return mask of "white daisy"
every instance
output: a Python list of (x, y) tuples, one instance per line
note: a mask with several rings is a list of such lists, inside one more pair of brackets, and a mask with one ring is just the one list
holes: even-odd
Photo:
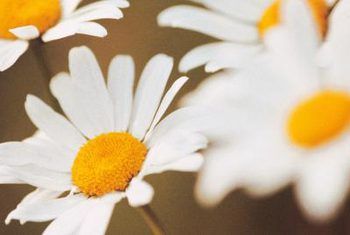
[(4, 71), (13, 65), (24, 52), (28, 49), (29, 41), (40, 37), (44, 42), (48, 42), (77, 34), (84, 34), (99, 37), (103, 37), (107, 35), (107, 31), (102, 25), (91, 21), (102, 19), (119, 19), (124, 16), (119, 8), (129, 7), (129, 3), (125, 0), (103, 0), (95, 2), (79, 8), (77, 8), (82, 0), (34, 0), (30, 1), (8, 0), (0, 0), (0, 71)]
[[(22, 222), (31, 221), (37, 222), (54, 220), (43, 234), (104, 234), (114, 206), (120, 199), (127, 198), (131, 206), (136, 207), (150, 203), (154, 194), (153, 188), (142, 179), (147, 175), (171, 170), (189, 172), (197, 171), (202, 163), (202, 156), (197, 151), (207, 146), (207, 139), (201, 131), (208, 120), (204, 110), (193, 108), (183, 108), (172, 113), (160, 121), (177, 92), (187, 81), (186, 77), (178, 78), (162, 98), (164, 90), (173, 66), (173, 61), (170, 57), (160, 54), (152, 58), (145, 67), (137, 87), (135, 95), (133, 95), (134, 77), (134, 62), (129, 56), (116, 56), (110, 64), (107, 87), (95, 57), (89, 49), (83, 47), (70, 50), (69, 61), (70, 74), (62, 73), (51, 80), (51, 90), (59, 102), (68, 119), (56, 112), (35, 96), (28, 95), (25, 105), (27, 114), (39, 130), (38, 134), (21, 142), (8, 142), (0, 145), (0, 157), (1, 169), (0, 182), (5, 183), (26, 183), (38, 188), (26, 197), (8, 216), (6, 222), (16, 219)], [(62, 193), (71, 190), (70, 196), (62, 197)]]
[[(331, 18), (329, 35), (321, 54), (319, 48), (320, 36), (313, 26), (312, 16), (308, 14), (307, 7), (299, 1), (289, 1), (286, 7), (285, 24), (269, 32), (266, 36), (271, 43), (267, 45), (271, 53), (258, 56), (250, 66), (230, 77), (226, 74), (219, 75), (201, 88), (197, 94), (207, 98), (200, 101), (216, 106), (220, 106), (231, 114), (232, 118), (230, 125), (233, 129), (231, 143), (206, 152), (207, 157), (197, 187), (197, 194), (201, 202), (210, 205), (216, 204), (232, 190), (242, 188), (252, 195), (258, 196), (271, 194), (292, 183), (295, 187), (295, 192), (302, 209), (310, 219), (318, 221), (329, 219), (336, 215), (347, 195), (349, 189), (350, 165), (350, 132), (349, 128), (350, 114), (350, 70), (349, 66), (350, 56), (350, 35), (349, 22), (350, 1), (340, 1)], [(320, 57), (322, 62), (322, 67), (318, 65)]]
[[(159, 25), (186, 29), (205, 34), (219, 40), (219, 42), (210, 43), (195, 48), (185, 55), (181, 61), (179, 67), (180, 72), (186, 72), (194, 68), (204, 65), (207, 72), (214, 72), (224, 68), (240, 68), (249, 62), (254, 56), (258, 54), (264, 49), (263, 42), (265, 39), (264, 35), (270, 29), (279, 24), (281, 16), (280, 17), (281, 0), (191, 0), (194, 2), (202, 4), (205, 8), (197, 6), (183, 5), (174, 6), (163, 11), (158, 17), (158, 21)], [(327, 18), (330, 7), (335, 0), (306, 0), (316, 22), (320, 34), (325, 35), (327, 28)]]

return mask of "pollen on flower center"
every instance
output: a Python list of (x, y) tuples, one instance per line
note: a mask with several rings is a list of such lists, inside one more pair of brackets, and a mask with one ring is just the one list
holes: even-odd
[[(258, 30), (261, 37), (263, 37), (266, 32), (274, 26), (278, 25), (280, 21), (280, 16), (281, 0), (275, 0), (265, 11), (263, 15), (258, 24)], [(323, 37), (325, 36), (327, 29), (327, 17), (329, 13), (329, 8), (325, 0), (307, 0), (307, 2), (318, 28), (319, 33)]]
[(310, 148), (312, 147), (316, 147), (328, 141), (342, 133), (348, 126), (350, 119), (350, 95), (344, 92), (338, 91), (322, 91), (296, 106), (289, 117), (287, 129), (290, 139), (296, 144), (302, 147)]
[(117, 191), (124, 191), (133, 177), (138, 174), (146, 157), (147, 149), (145, 145), (128, 133), (121, 133), (111, 132), (113, 133), (103, 134), (95, 138), (88, 141), (80, 150), (77, 155), (72, 168), (72, 178), (73, 182), (80, 190), (80, 191), (89, 196), (101, 196), (110, 192)]
[(0, 0), (0, 38), (9, 39), (13, 39), (16, 37), (8, 30), (18, 27), (30, 25), (34, 25), (38, 28), (40, 33), (44, 32), (59, 21), (61, 15), (61, 11), (60, 0)]

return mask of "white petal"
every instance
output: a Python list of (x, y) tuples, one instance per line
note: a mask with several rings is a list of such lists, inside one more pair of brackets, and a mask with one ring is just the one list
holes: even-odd
[(63, 17), (65, 17), (72, 13), (78, 6), (82, 0), (60, 0), (62, 9), (63, 9)]
[[(70, 50), (69, 57), (69, 67), (71, 75), (74, 81), (79, 86), (87, 91), (92, 96), (90, 102), (90, 112), (94, 113), (99, 112), (98, 119), (94, 121), (104, 128), (105, 132), (113, 130), (114, 123), (113, 116), (113, 107), (112, 102), (109, 96), (102, 72), (97, 61), (95, 56), (89, 48), (85, 47), (78, 47)], [(92, 99), (95, 100), (97, 107), (92, 106)], [(97, 116), (92, 116), (95, 118)]]
[(56, 199), (52, 199), (49, 197), (43, 196), (39, 197), (34, 201), (19, 204), (17, 208), (9, 214), (6, 220), (7, 225), (12, 219), (22, 220), (20, 221), (25, 222), (29, 221), (36, 222), (42, 222), (50, 220), (56, 218), (62, 214), (66, 211), (78, 204), (84, 200), (87, 200), (82, 197), (78, 196), (71, 196), (63, 198)]
[(213, 119), (217, 118), (217, 115), (211, 116), (209, 115), (210, 111), (207, 107), (185, 107), (187, 108), (182, 108), (175, 111), (170, 114), (166, 117), (159, 123), (148, 137), (145, 142), (146, 142), (147, 146), (153, 146), (156, 142), (160, 140), (168, 133), (172, 130), (181, 129), (195, 132), (199, 132), (201, 133), (206, 131), (206, 129), (211, 129), (217, 123)]
[(92, 104), (96, 100), (91, 99), (90, 93), (83, 90), (73, 82), (73, 79), (69, 75), (64, 73), (60, 73), (54, 77), (51, 81), (50, 86), (52, 93), (58, 100), (63, 110), (70, 120), (83, 134), (89, 138), (94, 138), (96, 134), (105, 132), (102, 126), (98, 120), (103, 118), (99, 114), (100, 109), (98, 108), (94, 111), (94, 107), (98, 107), (98, 103)]
[(145, 169), (146, 174), (155, 174), (162, 173), (166, 171), (170, 171), (191, 172), (196, 172), (200, 169), (202, 165), (204, 160), (202, 155), (198, 153), (197, 154), (193, 154), (185, 156), (178, 160), (171, 163), (166, 164), (162, 165), (157, 165), (151, 166), (147, 169)]
[(243, 66), (247, 61), (261, 49), (261, 45), (248, 45), (232, 43), (222, 42), (212, 43), (197, 47), (192, 50), (185, 55), (181, 60), (179, 66), (179, 70), (182, 72), (187, 72), (190, 70), (208, 63), (216, 63), (218, 67), (222, 68), (239, 67)]
[(86, 22), (70, 21), (66, 20), (68, 21), (63, 21), (55, 26), (46, 31), (43, 35), (42, 38), (43, 41), (46, 42), (52, 41), (67, 37), (72, 36), (76, 34), (83, 34), (98, 37), (103, 37), (107, 36), (107, 30), (101, 25), (97, 23), (93, 22)]
[(110, 203), (102, 202), (98, 200), (92, 200), (88, 213), (83, 217), (85, 217), (83, 222), (82, 223), (78, 233), (80, 235), (104, 235), (106, 231), (111, 217), (113, 212), (114, 207), (114, 203)]
[(286, 77), (290, 77), (297, 81), (300, 80), (303, 82), (311, 82), (318, 85), (320, 75), (317, 65), (316, 56), (318, 52), (321, 40), (311, 14), (306, 4), (302, 1), (287, 1), (283, 6), (284, 24), (267, 32), (265, 36), (265, 44), (275, 57), (277, 65), (277, 67), (284, 71)]
[(151, 132), (161, 119), (179, 91), (188, 80), (190, 78), (186, 77), (182, 77), (178, 79), (177, 79), (171, 87), (167, 92), (164, 97), (161, 103), (153, 121), (148, 131)]
[(193, 154), (189, 156), (183, 158), (177, 161), (166, 166), (165, 167), (166, 170), (180, 171), (185, 172), (197, 172), (202, 166), (204, 160), (202, 155), (198, 153), (197, 154)]
[(250, 0), (244, 0), (246, 1), (238, 0), (195, 0), (196, 2), (204, 4), (207, 7), (212, 9), (223, 13), (228, 15), (229, 16), (240, 19), (241, 20), (249, 21), (252, 23), (256, 23), (259, 19), (260, 21), (261, 16), (264, 11), (258, 4), (254, 3), (254, 1)]
[(93, 22), (85, 22), (79, 24), (79, 29), (78, 27), (77, 33), (80, 34), (88, 35), (98, 37), (104, 37), (108, 34), (106, 29), (101, 25), (97, 23)]
[(18, 179), (14, 173), (11, 169), (10, 167), (4, 166), (0, 166), (0, 184), (23, 184), (24, 182), (22, 180)]
[[(260, 132), (255, 130), (254, 136), (243, 132), (238, 136), (242, 139), (235, 138), (224, 145), (216, 146), (205, 152), (206, 161), (199, 178), (196, 188), (196, 194), (201, 203), (207, 206), (211, 206), (215, 205), (219, 202), (230, 192), (239, 188), (243, 188), (249, 193), (254, 196), (265, 196), (274, 193), (287, 185), (293, 181), (300, 157), (298, 151), (293, 151), (289, 144), (283, 143), (285, 138), (281, 134), (277, 136), (275, 132), (281, 133), (272, 129), (272, 125), (264, 127), (271, 132), (261, 134)], [(273, 127), (276, 127), (276, 123), (274, 123)]]
[(218, 43), (213, 43), (207, 44), (200, 46), (197, 47), (188, 52), (181, 60), (179, 64), (179, 71), (185, 73), (195, 68), (199, 67), (208, 63), (217, 52), (219, 47), (224, 43), (220, 42)]
[(150, 203), (153, 197), (154, 193), (154, 191), (151, 185), (150, 185), (146, 182), (142, 180), (134, 178), (131, 182), (126, 192), (126, 195), (129, 202), (130, 206), (135, 207), (137, 207), (145, 205)]
[(133, 89), (135, 73), (135, 66), (132, 57), (128, 56), (116, 56), (112, 61), (109, 68), (108, 79), (108, 88), (114, 103), (115, 129), (115, 131), (125, 131), (128, 129), (129, 123), (131, 116), (133, 97)]
[(16, 176), (18, 179), (36, 187), (47, 189), (55, 191), (68, 191), (71, 187), (71, 175), (66, 173), (61, 173), (30, 165), (25, 166), (11, 167), (10, 171), (12, 175)]
[(80, 22), (64, 21), (59, 23), (53, 27), (47, 30), (42, 36), (42, 40), (45, 42), (53, 41), (59, 39), (75, 35), (77, 32), (79, 28), (80, 24)]
[(38, 146), (27, 143), (19, 142), (8, 142), (6, 143), (0, 144), (0, 163), (10, 166), (21, 166), (29, 164), (33, 164), (42, 167), (55, 171), (70, 172), (74, 159), (74, 153), (66, 152), (60, 148), (55, 146), (51, 143), (47, 143), (47, 145)]
[(158, 142), (152, 147), (151, 147), (147, 156), (147, 162), (152, 165), (161, 165), (170, 163), (180, 159), (197, 151), (206, 148), (208, 144), (208, 140), (202, 135), (198, 133), (182, 130), (177, 129), (172, 131), (166, 135)]
[(254, 57), (258, 56), (259, 52), (263, 52), (263, 47), (259, 45), (257, 46), (252, 46), (238, 47), (235, 45), (230, 45), (226, 48), (221, 48), (215, 56), (206, 64), (205, 69), (206, 72), (211, 73), (216, 72), (222, 69), (238, 69), (242, 68), (251, 62)]
[(28, 95), (25, 103), (25, 108), (28, 115), (33, 123), (48, 136), (59, 143), (75, 151), (86, 141), (82, 135), (76, 130), (76, 128), (61, 115), (56, 112), (35, 96)]
[(119, 19), (123, 17), (123, 14), (120, 9), (117, 8), (112, 4), (107, 1), (104, 3), (98, 2), (90, 4), (80, 8), (76, 11), (72, 13), (69, 17), (66, 18), (67, 21), (84, 22), (85, 22), (102, 19)]
[[(333, 159), (319, 159), (319, 161), (314, 161), (309, 166), (304, 168), (299, 180), (296, 183), (296, 191), (299, 202), (305, 214), (312, 220), (320, 222), (328, 220), (335, 216), (343, 204), (346, 199), (349, 188), (349, 169), (346, 169), (346, 164), (340, 165)], [(336, 155), (331, 157), (337, 157)]]
[(93, 138), (97, 135), (108, 132), (113, 131), (114, 127), (114, 122), (113, 105), (108, 92), (100, 69), (92, 53), (87, 48), (76, 48), (71, 51), (70, 65), (72, 74), (72, 79), (69, 75), (62, 73), (58, 75), (52, 80), (50, 85), (52, 92), (59, 102), (65, 113), (80, 131), (89, 138)]
[(335, 86), (338, 88), (342, 89), (346, 88), (350, 90), (350, 79), (348, 75), (350, 71), (348, 64), (350, 52), (350, 41), (346, 39), (350, 38), (350, 31), (348, 26), (350, 22), (348, 15), (350, 8), (350, 1), (339, 1), (334, 9), (330, 15), (329, 20), (329, 26), (327, 34), (327, 39), (323, 46), (321, 53), (321, 59), (328, 61), (327, 68), (329, 71), (329, 80), (327, 81), (327, 85)]
[(86, 214), (89, 212), (91, 204), (91, 200), (84, 199), (86, 200), (82, 202), (63, 213), (48, 226), (44, 232), (43, 235), (58, 235), (56, 234), (64, 235), (68, 235), (75, 234), (81, 225), (84, 219)]
[(62, 192), (47, 190), (48, 189), (43, 189), (38, 188), (26, 196), (25, 196), (19, 205), (24, 204), (32, 203), (43, 200), (44, 199), (54, 199), (58, 197), (62, 194)]
[(104, 0), (110, 2), (116, 6), (116, 7), (121, 8), (127, 8), (131, 5), (130, 4), (127, 0)]
[(33, 26), (34, 25), (30, 25), (28, 26), (24, 26), (11, 29), (9, 31), (13, 34), (18, 38), (24, 40), (29, 40), (34, 39), (40, 36), (40, 33), (37, 27)]
[(27, 41), (19, 40), (14, 40), (16, 41), (10, 40), (0, 40), (0, 70), (1, 72), (6, 70), (14, 64), (18, 59), (28, 48), (29, 44)]
[(155, 114), (157, 110), (167, 82), (169, 78), (173, 65), (173, 59), (163, 54), (160, 54), (153, 57), (147, 64), (142, 73), (136, 92), (133, 106), (132, 119), (130, 130), (133, 136), (137, 138), (142, 139), (146, 133), (150, 126)]
[(230, 191), (238, 187), (240, 182), (239, 173), (237, 175), (236, 168), (237, 168), (227, 157), (230, 153), (221, 149), (215, 148), (213, 152), (215, 151), (215, 156), (211, 156), (206, 152), (206, 158), (202, 168), (195, 186), (195, 192), (196, 198), (200, 204), (208, 207), (217, 205)]
[(198, 7), (182, 5), (178, 5), (167, 9), (160, 13), (158, 17), (158, 24), (162, 26), (167, 26), (187, 29), (195, 31), (223, 40), (241, 42), (257, 42), (258, 38), (258, 34), (255, 26), (246, 24), (236, 21), (230, 19), (230, 18), (222, 16), (221, 15)]

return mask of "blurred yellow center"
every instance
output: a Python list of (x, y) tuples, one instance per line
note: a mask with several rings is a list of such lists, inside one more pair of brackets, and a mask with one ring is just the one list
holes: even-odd
[(309, 148), (321, 145), (342, 133), (348, 126), (350, 118), (350, 95), (344, 92), (336, 91), (325, 91), (320, 92), (296, 106), (289, 118), (287, 127), (289, 136), (292, 141), (299, 146)]
[[(266, 32), (274, 26), (278, 25), (280, 21), (280, 16), (281, 0), (275, 0), (265, 11), (263, 15), (258, 24), (258, 30), (261, 37), (263, 37)], [(310, 9), (319, 31), (322, 36), (325, 36), (327, 29), (327, 17), (329, 12), (329, 8), (325, 0), (307, 0), (308, 5)]]
[(72, 178), (73, 182), (80, 190), (80, 191), (89, 196), (101, 196), (110, 192), (117, 191), (124, 191), (133, 177), (139, 173), (146, 156), (147, 150), (145, 145), (128, 133), (110, 133), (104, 134), (88, 141), (80, 150), (77, 155), (72, 168)]
[(15, 28), (23, 26), (32, 25), (36, 26), (39, 30), (41, 34), (59, 21), (61, 15), (61, 11), (60, 0), (0, 0), (0, 38), (11, 39), (15, 38), (15, 36), (9, 32), (9, 30)]

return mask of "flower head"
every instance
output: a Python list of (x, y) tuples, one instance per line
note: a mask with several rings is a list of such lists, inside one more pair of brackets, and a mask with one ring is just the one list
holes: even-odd
[(275, 192), (288, 185), (293, 184), (298, 201), (304, 213), (312, 220), (326, 220), (335, 216), (346, 198), (349, 186), (350, 164), (350, 128), (350, 90), (349, 65), (349, 41), (345, 39), (349, 32), (343, 25), (349, 23), (349, 19), (345, 16), (350, 8), (349, 4), (345, 2), (339, 3), (333, 13), (330, 23), (327, 41), (320, 47), (319, 31), (312, 25), (313, 17), (304, 5), (297, 1), (291, 1), (287, 6), (285, 23), (271, 30), (267, 36), (271, 43), (267, 45), (269, 50), (253, 60), (251, 65), (234, 74), (224, 73), (202, 85), (195, 95), (190, 95), (186, 101), (196, 104), (201, 96), (200, 102), (215, 106), (221, 106), (232, 119), (231, 143), (208, 151), (205, 164), (197, 185), (197, 194), (201, 202), (211, 205), (219, 202), (232, 190), (240, 188), (255, 196), (265, 196)]
[(2, 0), (0, 3), (0, 71), (4, 71), (13, 65), (17, 60), (27, 49), (29, 45), (29, 40), (35, 39), (40, 37), (45, 42), (56, 40), (77, 34), (84, 34), (99, 37), (103, 37), (107, 35), (107, 30), (101, 25), (91, 21), (102, 19), (119, 19), (123, 17), (120, 8), (128, 7), (129, 3), (125, 0), (103, 0), (78, 8), (81, 0), (35, 0), (31, 1), (25, 0)]
[[(142, 74), (135, 93), (133, 96), (134, 76), (134, 63), (130, 56), (116, 56), (110, 64), (107, 87), (94, 55), (85, 47), (71, 49), (69, 57), (70, 74), (62, 73), (53, 78), (50, 86), (53, 94), (58, 100), (67, 118), (57, 113), (37, 97), (29, 95), (24, 106), (32, 122), (40, 129), (37, 134), (21, 142), (9, 142), (0, 145), (0, 167), (7, 183), (26, 183), (38, 188), (25, 198), (8, 216), (6, 223), (16, 218), (22, 222), (54, 220), (46, 230), (44, 234), (65, 234), (79, 230), (83, 235), (87, 231), (102, 235), (106, 229), (114, 204), (126, 197), (132, 207), (141, 206), (149, 203), (153, 196), (153, 188), (143, 180), (144, 176), (170, 170), (181, 171), (197, 171), (202, 163), (202, 157), (197, 151), (206, 147), (208, 141), (203, 131), (206, 111), (195, 108), (185, 108), (178, 110), (161, 120), (168, 107), (177, 93), (187, 80), (185, 76), (176, 80), (163, 97), (163, 93), (172, 69), (173, 63), (171, 58), (162, 54), (157, 55), (148, 62)], [(66, 191), (70, 191), (69, 196), (63, 196)]]
[[(221, 69), (240, 68), (245, 66), (253, 58), (264, 50), (264, 42), (268, 40), (265, 36), (268, 31), (278, 25), (283, 21), (284, 4), (291, 0), (268, 0), (264, 1), (242, 0), (224, 1), (226, 0), (204, 0), (198, 2), (202, 4), (205, 8), (194, 6), (182, 5), (171, 7), (163, 11), (158, 17), (158, 23), (162, 26), (167, 26), (192, 30), (210, 36), (220, 41), (211, 43), (195, 48), (185, 55), (181, 61), (179, 67), (180, 71), (185, 72), (197, 67), (204, 65), (207, 72), (215, 72)], [(333, 1), (319, 0), (297, 0), (306, 4), (309, 12), (312, 13), (314, 27), (318, 29), (319, 36), (326, 36), (328, 21), (328, 13)]]

